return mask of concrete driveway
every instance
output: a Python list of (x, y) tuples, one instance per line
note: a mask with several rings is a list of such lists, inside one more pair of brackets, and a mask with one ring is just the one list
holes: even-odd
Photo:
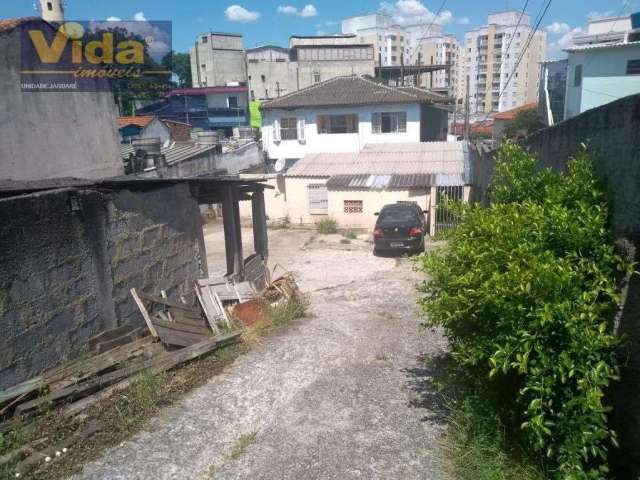
[[(75, 478), (90, 479), (404, 479), (440, 479), (436, 439), (445, 429), (441, 416), (416, 399), (433, 394), (429, 379), (418, 358), (443, 352), (446, 343), (439, 333), (418, 330), (419, 318), (413, 289), (418, 278), (407, 260), (374, 257), (368, 247), (358, 244), (351, 250), (331, 248), (311, 239), (311, 232), (282, 230), (270, 232), (271, 259), (296, 272), (302, 289), (309, 294), (311, 315), (267, 339), (263, 345), (236, 360), (234, 364), (154, 420), (148, 429), (88, 466)], [(219, 231), (210, 227), (205, 235), (212, 252), (222, 245)], [(210, 268), (222, 262), (213, 254), (209, 255)]]

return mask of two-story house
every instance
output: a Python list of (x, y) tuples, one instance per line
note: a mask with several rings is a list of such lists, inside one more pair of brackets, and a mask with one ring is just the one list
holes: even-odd
[(447, 102), (447, 97), (414, 87), (391, 87), (378, 83), (370, 77), (354, 76), (334, 77), (324, 82), (267, 102), (262, 105), (263, 113), (262, 135), (264, 148), (270, 161), (287, 160), (288, 165), (308, 154), (358, 152), (367, 144), (384, 143), (408, 143), (446, 140), (447, 132), (448, 110), (443, 104)]

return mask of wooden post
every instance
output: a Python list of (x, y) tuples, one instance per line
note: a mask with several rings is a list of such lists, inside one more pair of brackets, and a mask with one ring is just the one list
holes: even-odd
[(253, 224), (254, 246), (255, 252), (261, 254), (265, 261), (268, 257), (268, 239), (267, 232), (266, 213), (264, 197), (264, 193), (262, 190), (258, 190), (252, 193), (252, 216)]
[(233, 185), (225, 185), (223, 188), (223, 218), (227, 271), (227, 275), (232, 275), (235, 280), (241, 281), (243, 273), (243, 262), (242, 241), (240, 220), (239, 207), (239, 198), (237, 190)]

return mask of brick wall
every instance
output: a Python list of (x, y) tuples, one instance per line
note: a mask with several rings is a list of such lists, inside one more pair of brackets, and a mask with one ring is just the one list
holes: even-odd
[[(206, 259), (198, 206), (185, 183), (144, 192), (117, 191), (112, 193), (59, 191), (0, 200), (0, 388), (5, 388), (36, 375), (43, 370), (80, 354), (89, 338), (103, 330), (124, 324), (145, 325), (130, 296), (129, 291), (132, 286), (157, 295), (163, 289), (174, 298), (191, 290), (194, 279), (207, 275)], [(79, 197), (82, 211), (71, 212), (69, 195)]]

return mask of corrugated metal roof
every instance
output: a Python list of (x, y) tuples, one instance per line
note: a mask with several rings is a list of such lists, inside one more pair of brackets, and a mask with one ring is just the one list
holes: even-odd
[[(218, 145), (201, 144), (190, 142), (173, 142), (170, 146), (161, 148), (161, 152), (165, 157), (168, 164), (171, 164), (186, 160), (205, 153), (215, 149)], [(134, 147), (129, 144), (125, 145), (122, 145), (120, 149), (121, 156), (124, 160), (132, 153), (134, 153)]]
[(436, 176), (432, 174), (416, 174), (414, 175), (339, 175), (330, 177), (326, 184), (328, 189), (339, 190), (344, 190), (348, 189), (361, 190), (405, 189), (414, 188), (427, 188), (435, 184)]
[(564, 51), (570, 52), (594, 50), (612, 48), (619, 48), (631, 46), (640, 46), (640, 41), (633, 41), (631, 42), (613, 42), (593, 44), (581, 45), (576, 45), (569, 48), (564, 49)]
[(292, 177), (332, 177), (341, 175), (358, 176), (378, 176), (389, 175), (396, 176), (439, 175), (443, 175), (443, 182), (448, 176), (452, 178), (462, 178), (464, 183), (468, 183), (470, 179), (469, 149), (467, 142), (427, 142), (423, 143), (399, 144), (367, 144), (360, 153), (336, 153), (308, 154), (289, 169), (286, 175)]

